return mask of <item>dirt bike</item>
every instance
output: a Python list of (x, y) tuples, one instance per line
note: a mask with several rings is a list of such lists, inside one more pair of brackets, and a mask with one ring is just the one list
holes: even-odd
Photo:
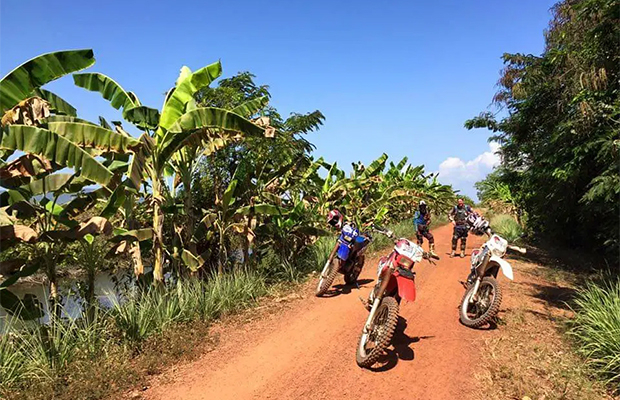
[(512, 265), (503, 259), (508, 248), (524, 254), (526, 250), (516, 246), (509, 245), (507, 241), (498, 235), (493, 233), (487, 223), (484, 227), (484, 232), (489, 236), (489, 240), (478, 249), (474, 250), (471, 255), (471, 271), (465, 284), (466, 290), (459, 308), (460, 321), (466, 326), (474, 328), (482, 327), (492, 321), (498, 313), (502, 298), (502, 292), (497, 277), (500, 270), (510, 280), (514, 280)]
[(365, 262), (365, 250), (371, 242), (372, 238), (369, 233), (361, 233), (354, 223), (348, 222), (341, 228), (341, 233), (321, 273), (315, 295), (319, 297), (325, 294), (332, 285), (335, 278), (338, 273), (342, 273), (346, 284), (352, 284), (356, 283)]
[[(414, 265), (424, 259), (431, 261), (431, 258), (439, 259), (439, 257), (424, 252), (420, 246), (404, 238), (395, 241), (394, 249), (390, 255), (382, 257), (379, 263), (377, 283), (371, 292), (368, 300), (363, 305), (370, 311), (361, 333), (357, 348), (356, 357), (357, 364), (361, 367), (368, 368), (375, 364), (386, 348), (390, 345), (398, 320), (399, 307), (401, 300), (414, 301), (416, 296), (415, 279), (415, 273), (411, 271)], [(391, 237), (391, 232), (388, 231), (384, 233)]]
[(466, 223), (470, 231), (471, 232), (476, 235), (479, 236), (486, 234), (490, 237), (491, 236), (490, 225), (489, 221), (482, 216), (476, 212), (471, 212), (466, 219)]

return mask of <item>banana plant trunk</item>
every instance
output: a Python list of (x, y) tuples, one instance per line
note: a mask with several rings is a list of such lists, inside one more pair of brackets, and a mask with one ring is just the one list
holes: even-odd
[[(129, 245), (129, 253), (131, 256), (131, 260), (134, 271), (134, 274), (137, 280), (144, 274), (144, 266), (142, 262), (141, 252), (140, 245), (138, 241), (132, 241)], [(127, 198), (125, 205), (125, 210), (126, 222), (128, 230), (132, 230), (136, 229), (136, 225), (133, 212), (135, 201), (134, 195), (130, 194)]]
[(193, 242), (194, 228), (195, 221), (193, 215), (193, 197), (191, 191), (191, 169), (186, 175), (185, 173), (183, 177), (184, 193), (185, 193), (184, 204), (186, 214), (186, 218), (185, 237), (184, 243), (187, 248), (195, 254), (197, 252), (196, 248), (196, 244)]
[(163, 200), (161, 192), (161, 183), (159, 175), (155, 174), (152, 177), (153, 201), (153, 229), (154, 233), (153, 242), (153, 251), (154, 259), (153, 270), (154, 284), (159, 284), (163, 283), (163, 233), (164, 216), (161, 208)]
[(249, 254), (250, 242), (249, 235), (251, 225), (254, 217), (253, 213), (250, 213), (247, 217), (246, 223), (244, 227), (243, 250), (243, 262), (246, 269), (249, 265)]
[(61, 310), (61, 306), (59, 297), (59, 293), (57, 277), (56, 268), (56, 261), (54, 256), (50, 255), (46, 259), (47, 266), (46, 270), (47, 276), (49, 282), (50, 304), (51, 309), (49, 313), (55, 317), (60, 318)]
[(225, 243), (224, 238), (224, 230), (220, 228), (219, 239), (218, 260), (218, 274), (221, 275), (223, 274), (224, 264), (223, 259), (225, 250), (224, 247)]

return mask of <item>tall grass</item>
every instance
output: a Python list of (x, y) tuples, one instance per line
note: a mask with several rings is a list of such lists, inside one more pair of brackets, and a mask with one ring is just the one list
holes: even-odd
[(523, 230), (513, 217), (505, 214), (501, 214), (491, 218), (490, 225), (492, 229), (509, 242), (514, 242), (521, 238), (522, 233), (523, 235)]
[(96, 362), (110, 351), (128, 344), (135, 349), (143, 341), (151, 336), (162, 333), (178, 324), (199, 320), (208, 322), (224, 314), (248, 307), (268, 291), (263, 275), (252, 272), (240, 272), (233, 274), (211, 277), (207, 280), (190, 279), (180, 280), (170, 286), (162, 288), (153, 288), (127, 295), (121, 304), (115, 299), (111, 310), (95, 309), (94, 318), (89, 322), (84, 318), (73, 319), (52, 317), (50, 323), (45, 325), (8, 322), (4, 334), (0, 335), (0, 394), (13, 388), (38, 382), (52, 382), (59, 376), (69, 374), (73, 362), (80, 361)]
[(327, 261), (332, 250), (335, 244), (334, 238), (330, 237), (321, 237), (318, 241), (314, 243), (311, 249), (313, 252), (316, 263), (318, 269), (321, 270)]
[(59, 374), (72, 362), (79, 359), (95, 360), (106, 352), (107, 348), (112, 344), (109, 321), (104, 314), (94, 312), (92, 323), (88, 323), (83, 319), (62, 319), (52, 316), (49, 325), (40, 325), (35, 323), (25, 324), (15, 324), (10, 319), (5, 327), (5, 331), (0, 337), (0, 392), (22, 382), (37, 381), (51, 381)]
[(610, 383), (616, 385), (616, 389), (620, 391), (620, 277), (608, 277), (598, 282), (588, 282), (583, 289), (578, 291), (574, 304), (575, 317), (571, 324), (570, 335), (575, 338), (578, 344), (578, 351), (587, 359), (589, 364), (605, 379)]
[(217, 318), (223, 314), (245, 308), (267, 293), (267, 286), (262, 275), (252, 272), (240, 272), (232, 274), (219, 276), (215, 275), (206, 280), (191, 279), (179, 280), (172, 286), (160, 289), (153, 289), (143, 292), (134, 294), (121, 303), (114, 301), (111, 313), (117, 327), (125, 339), (131, 342), (139, 342), (154, 334), (162, 332), (174, 324), (197, 320), (210, 321)]

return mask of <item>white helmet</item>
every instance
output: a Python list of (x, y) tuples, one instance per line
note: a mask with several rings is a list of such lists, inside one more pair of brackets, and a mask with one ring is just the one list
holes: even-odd
[(422, 199), (419, 203), (420, 207), (422, 205), (426, 205), (426, 202), (423, 200)]

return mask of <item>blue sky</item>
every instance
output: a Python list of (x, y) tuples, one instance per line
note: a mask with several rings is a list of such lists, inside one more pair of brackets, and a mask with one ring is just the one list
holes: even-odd
[[(247, 69), (257, 75), (256, 82), (270, 84), (274, 104), (283, 115), (320, 109), (326, 116), (325, 127), (308, 138), (317, 146), (315, 153), (350, 170), (350, 163), (359, 160), (367, 164), (385, 151), (395, 162), (407, 155), (413, 165), (425, 164), (427, 171), (440, 171), (440, 179), (469, 195), (474, 195), (473, 183), (485, 175), (497, 161), (488, 143), (486, 131), (465, 131), (462, 122), (489, 107), (502, 64), (500, 57), (505, 52), (541, 53), (544, 47), (543, 32), (549, 22), (552, 0), (395, 2), (341, 1), (286, 2), (282, 1), (175, 2), (131, 1), (54, 1), (53, 5), (33, 0), (3, 0), (0, 4), (0, 72), (2, 76), (21, 63), (41, 53), (76, 48), (94, 48), (97, 63), (89, 70), (108, 74), (127, 89), (135, 92), (144, 104), (160, 109), (164, 93), (175, 81), (181, 66), (186, 65), (195, 70), (221, 58), (225, 77)], [(120, 119), (120, 115), (95, 93), (74, 87), (70, 76), (46, 86), (76, 106), (80, 116), (94, 121), (100, 114), (109, 119)]]

